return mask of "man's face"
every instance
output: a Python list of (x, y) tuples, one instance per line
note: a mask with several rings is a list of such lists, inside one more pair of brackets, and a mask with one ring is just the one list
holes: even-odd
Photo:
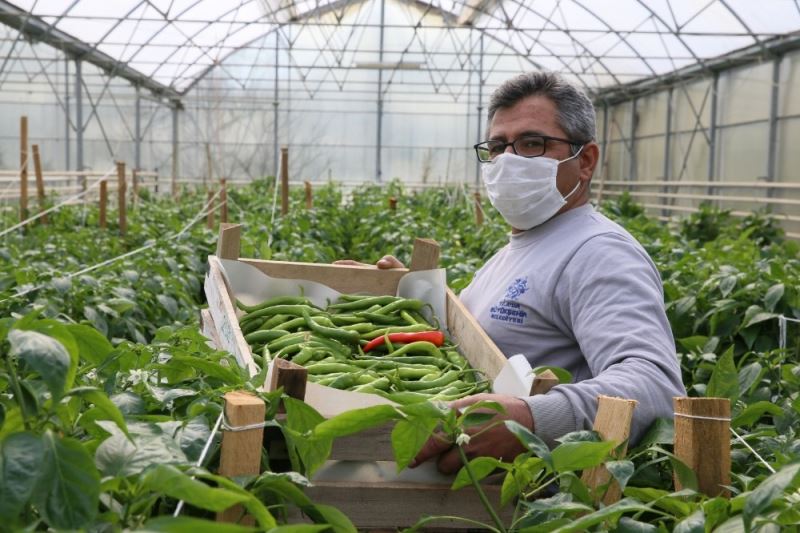
[[(520, 101), (512, 107), (499, 109), (492, 119), (489, 131), (489, 140), (498, 140), (510, 142), (526, 134), (537, 134), (567, 139), (567, 135), (558, 124), (556, 108), (552, 100), (544, 96), (530, 96)], [(588, 199), (588, 184), (598, 156), (598, 149), (596, 143), (589, 143), (576, 158), (559, 165), (556, 182), (559, 191), (564, 197), (575, 188), (579, 180), (584, 181), (583, 187), (570, 197), (559, 213), (586, 203)], [(567, 159), (573, 155), (569, 144), (556, 141), (548, 141), (546, 146), (547, 150), (543, 156), (559, 160)], [(512, 147), (508, 146), (505, 151), (513, 153)]]

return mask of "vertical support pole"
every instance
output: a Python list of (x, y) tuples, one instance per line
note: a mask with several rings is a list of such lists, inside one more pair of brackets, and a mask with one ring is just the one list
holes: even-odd
[[(684, 397), (673, 399), (675, 416), (674, 427), (674, 452), (677, 457), (696, 473), (699, 491), (711, 497), (722, 495), (729, 496), (729, 492), (724, 487), (730, 485), (731, 458), (730, 451), (730, 400), (726, 398), (693, 398)], [(675, 484), (676, 490), (681, 490), (683, 487), (676, 475)]]
[(228, 223), (228, 208), (227, 201), (226, 178), (221, 178), (220, 181), (221, 190), (220, 191), (220, 223)]
[(134, 133), (135, 137), (134, 142), (134, 167), (133, 172), (142, 168), (141, 161), (141, 98), (140, 87), (138, 84), (135, 88), (136, 93), (135, 98), (135, 110)]
[(100, 182), (99, 199), (99, 227), (102, 229), (106, 229), (107, 225), (107, 205), (108, 199), (107, 178), (102, 178), (104, 179)]
[(27, 219), (28, 205), (28, 121), (27, 116), (20, 116), (20, 190), (19, 209), (20, 221)]
[[(718, 93), (719, 72), (714, 72), (712, 81), (711, 94), (710, 127), (709, 125), (709, 149), (708, 172), (708, 181), (711, 182), (715, 181), (716, 169), (717, 123)], [(709, 186), (707, 190), (708, 195), (714, 195), (714, 188)]]
[(221, 259), (230, 259), (234, 260), (239, 259), (241, 250), (241, 234), (242, 224), (225, 223), (220, 225), (216, 252), (216, 256)]
[[(777, 152), (779, 91), (780, 83), (780, 68), (782, 56), (778, 56), (773, 59), (772, 80), (772, 86), (770, 99), (769, 129), (767, 151), (768, 151), (767, 174), (766, 174), (768, 182), (774, 182), (776, 178)], [(774, 191), (771, 187), (767, 189), (767, 196), (772, 196)]]
[[(383, 103), (382, 85), (383, 79), (383, 71), (379, 67), (378, 72), (377, 113), (376, 146), (376, 182), (380, 183), (382, 180), (382, 167), (381, 163), (382, 141)], [(384, 53), (384, 40), (385, 18), (385, 0), (380, 0), (380, 19), (379, 42), (379, 63), (383, 63)]]
[(481, 202), (481, 195), (479, 191), (474, 192), (474, 204), (475, 222), (477, 227), (482, 227), (484, 220), (484, 215)]
[(603, 136), (600, 175), (600, 181), (597, 199), (598, 204), (602, 202), (606, 177), (608, 173), (609, 147), (609, 121), (608, 102), (604, 100), (603, 107)]
[[(32, 147), (34, 167), (36, 183), (38, 203), (40, 212), (45, 210), (45, 193), (39, 148), (38, 144), (33, 144)], [(47, 222), (47, 215), (43, 215), (41, 218), (41, 223), (46, 224)]]
[(284, 146), (281, 149), (280, 181), (281, 179), (281, 214), (285, 216), (288, 214), (289, 208), (289, 184), (288, 161), (288, 147)]
[(179, 117), (180, 101), (173, 101), (172, 116), (172, 165), (171, 188), (171, 195), (175, 198), (177, 195), (177, 182), (179, 170), (179, 160), (180, 156), (179, 149)]
[(411, 260), (409, 267), (410, 271), (428, 270), (438, 268), (441, 248), (437, 241), (432, 239), (416, 238), (413, 245)]
[(131, 201), (134, 208), (137, 206), (138, 202), (139, 192), (138, 193), (139, 184), (138, 169), (132, 169), (132, 188)]
[[(80, 172), (84, 170), (84, 149), (83, 142), (84, 124), (83, 120), (82, 95), (83, 91), (82, 86), (82, 61), (79, 59), (75, 59), (75, 65), (76, 69), (75, 76), (75, 96), (76, 118), (75, 122), (76, 134), (76, 170)], [(81, 190), (86, 191), (86, 177), (80, 174), (78, 178)]]
[(396, 211), (397, 203), (397, 198), (393, 196), (388, 198), (388, 206), (391, 211)]
[(207, 202), (206, 200), (207, 208), (207, 222), (206, 224), (208, 229), (213, 229), (214, 225), (214, 200), (213, 202), (214, 195), (213, 191), (209, 189), (207, 193)]
[(65, 69), (64, 74), (64, 102), (65, 124), (65, 164), (64, 166), (65, 170), (69, 170), (71, 162), (70, 145), (70, 101), (69, 78), (69, 69), (70, 61), (69, 57), (65, 57), (64, 64)]
[(279, 104), (279, 37), (278, 32), (274, 32), (275, 38), (275, 71), (273, 107), (273, 148), (274, 164), (273, 175), (277, 181), (279, 166), (279, 145), (278, 141), (279, 123), (279, 114), (278, 110)]
[(210, 143), (205, 143), (206, 156), (207, 162), (207, 176), (203, 178), (203, 184), (205, 188), (207, 185), (207, 181), (213, 183), (213, 167), (211, 151), (210, 147)]
[(304, 182), (305, 188), (305, 205), (307, 210), (311, 210), (313, 207), (313, 194), (312, 185), (309, 180)]
[(126, 193), (125, 166), (125, 162), (116, 162), (117, 169), (118, 187), (118, 222), (120, 234), (124, 236), (127, 231)]
[(278, 357), (271, 361), (270, 382), (268, 386), (268, 391), (273, 391), (282, 387), (285, 395), (304, 401), (307, 384), (307, 380), (308, 372), (306, 368), (290, 361)]
[[(665, 133), (664, 160), (663, 167), (663, 180), (668, 183), (671, 179), (671, 149), (673, 102), (674, 90), (672, 86), (668, 89), (667, 96), (667, 105), (666, 110)], [(664, 207), (668, 202), (666, 196), (662, 196), (660, 203)], [(664, 217), (668, 216), (668, 210), (662, 207), (661, 216)], [(662, 194), (669, 192), (669, 186), (665, 185), (662, 188)]]
[[(484, 36), (481, 32), (479, 39), (479, 59), (478, 82), (477, 120), (477, 125), (476, 144), (483, 140), (482, 122), (483, 114), (483, 104), (482, 100), (483, 94), (483, 71), (484, 49)], [(476, 171), (475, 180), (476, 187), (480, 186), (480, 164), (476, 156), (475, 171)]]
[[(613, 441), (618, 445), (626, 442), (629, 437), (633, 414), (637, 401), (601, 395), (598, 398), (598, 407), (593, 425), (593, 429), (599, 433), (604, 441)], [(602, 501), (606, 506), (620, 500), (621, 490), (618, 483), (613, 479), (606, 467), (601, 465), (588, 470), (583, 473), (582, 480), (592, 492), (596, 503)], [(619, 451), (615, 459), (620, 460), (625, 456), (627, 445)], [(604, 487), (606, 490), (598, 490)]]
[[(261, 453), (264, 428), (255, 428), (242, 431), (225, 431), (222, 438), (219, 474), (226, 477), (231, 477), (260, 474), (261, 468)], [(240, 391), (225, 393), (225, 416), (229, 425), (235, 428), (264, 422), (266, 411), (265, 403), (256, 396)], [(238, 522), (244, 511), (240, 504), (217, 514), (216, 521), (229, 522)], [(251, 517), (246, 517), (239, 522), (245, 525), (254, 523)]]
[[(637, 98), (633, 98), (631, 101), (631, 120), (630, 127), (629, 150), (629, 174), (628, 181), (632, 182), (637, 180), (636, 151), (636, 143), (635, 143), (637, 124)], [(631, 186), (627, 187), (630, 191)]]

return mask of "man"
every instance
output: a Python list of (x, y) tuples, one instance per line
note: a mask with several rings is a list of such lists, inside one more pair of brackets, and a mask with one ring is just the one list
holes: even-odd
[[(600, 156), (595, 139), (595, 113), (590, 99), (555, 73), (528, 73), (507, 81), (492, 95), (488, 115), (488, 140), (475, 146), (490, 201), (511, 226), (510, 242), (482, 267), (460, 298), (505, 355), (524, 353), (533, 366), (552, 365), (570, 370), (575, 383), (556, 386), (546, 394), (523, 398), (484, 393), (454, 402), (453, 408), (462, 408), (480, 400), (494, 400), (505, 407), (507, 417), (531, 429), (551, 447), (557, 445), (555, 439), (573, 430), (591, 429), (600, 393), (637, 400), (630, 440), (637, 441), (655, 418), (672, 416), (672, 397), (685, 395), (671, 331), (663, 306), (663, 289), (657, 269), (641, 245), (626, 231), (593, 209), (589, 202), (589, 185)], [(464, 446), (468, 457), (487, 455), (511, 460), (525, 448), (499, 423)], [(438, 468), (445, 472), (455, 472), (462, 466), (456, 448), (440, 439), (430, 439), (413, 464), (438, 456)], [(403, 265), (388, 255), (378, 262), (378, 268), (395, 268)]]

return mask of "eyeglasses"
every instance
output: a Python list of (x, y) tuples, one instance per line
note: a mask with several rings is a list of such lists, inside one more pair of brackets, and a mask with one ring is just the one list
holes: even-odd
[(529, 158), (538, 157), (544, 155), (547, 150), (547, 145), (548, 141), (554, 141), (566, 143), (576, 147), (584, 145), (585, 143), (559, 138), (541, 135), (524, 135), (510, 142), (505, 142), (498, 140), (491, 140), (482, 142), (474, 145), (479, 162), (488, 162), (504, 152), (508, 146), (512, 146), (514, 153), (521, 156)]

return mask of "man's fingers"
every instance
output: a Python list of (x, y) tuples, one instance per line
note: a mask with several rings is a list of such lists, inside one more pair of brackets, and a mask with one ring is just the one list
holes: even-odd
[(452, 443), (445, 439), (445, 437), (440, 434), (434, 434), (425, 443), (420, 451), (409, 466), (413, 468), (427, 460), (442, 453), (442, 452), (451, 448)]
[(437, 462), (437, 468), (441, 473), (448, 474), (454, 474), (459, 471), (463, 464), (459, 453), (457, 447), (452, 447), (451, 449), (440, 455), (440, 456)]
[(379, 269), (406, 268), (398, 259), (391, 255), (384, 255), (376, 264)]
[(371, 266), (371, 265), (353, 260), (349, 259), (345, 259), (341, 260), (337, 260), (332, 263), (336, 265), (353, 266)]

